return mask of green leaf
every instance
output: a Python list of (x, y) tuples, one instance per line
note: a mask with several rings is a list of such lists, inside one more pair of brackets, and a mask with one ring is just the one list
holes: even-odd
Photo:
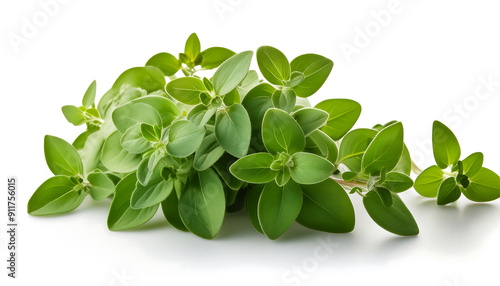
[(339, 151), (339, 162), (344, 164), (352, 171), (356, 173), (361, 173), (361, 164), (363, 156), (366, 150), (378, 132), (372, 129), (356, 129), (346, 134), (341, 143)]
[(85, 198), (86, 194), (83, 190), (81, 185), (73, 180), (69, 177), (61, 175), (57, 175), (47, 180), (39, 186), (28, 202), (28, 213), (32, 215), (48, 215), (65, 213), (73, 210), (79, 206)]
[(443, 176), (444, 174), (442, 170), (437, 166), (431, 166), (425, 170), (419, 175), (415, 181), (414, 188), (419, 194), (425, 197), (433, 198), (437, 196), (439, 188), (443, 180)]
[(192, 33), (188, 38), (185, 45), (184, 53), (193, 63), (197, 57), (200, 53), (200, 42), (198, 37), (196, 33)]
[(495, 200), (500, 197), (500, 178), (497, 174), (490, 170), (486, 168), (482, 167), (475, 175), (470, 178), (470, 182), (469, 186), (462, 191), (465, 196), (470, 200), (478, 202), (486, 202)]
[(250, 65), (253, 54), (254, 53), (250, 51), (246, 51), (235, 55), (223, 62), (215, 73), (212, 80), (216, 94), (220, 95), (224, 95), (230, 92), (236, 88), (243, 80), (246, 76), (249, 70)]
[(71, 105), (67, 105), (62, 107), (62, 111), (64, 115), (68, 122), (69, 122), (75, 126), (78, 126), (84, 124), (86, 120), (84, 113), (81, 109), (75, 106)]
[(147, 222), (154, 216), (158, 209), (159, 205), (141, 209), (139, 210), (131, 208), (130, 200), (135, 188), (137, 182), (135, 173), (131, 173), (121, 180), (116, 186), (115, 194), (111, 204), (108, 216), (107, 223), (109, 230), (114, 231), (129, 229), (139, 226)]
[(187, 119), (193, 123), (198, 126), (205, 126), (205, 124), (212, 119), (212, 118), (215, 114), (218, 108), (208, 107), (201, 104), (195, 107), (188, 113), (187, 118)]
[(263, 190), (258, 203), (258, 218), (262, 229), (265, 235), (270, 239), (274, 240), (281, 236), (292, 224), (300, 213), (303, 201), (303, 196), (302, 191), (299, 185), (292, 181), (289, 181), (284, 187), (280, 187), (273, 181), (266, 184)]
[(304, 197), (301, 210), (297, 218), (297, 222), (306, 227), (316, 230), (333, 233), (345, 233), (350, 232), (354, 229), (355, 223), (355, 215), (353, 206), (346, 192), (338, 183), (331, 179), (328, 179), (320, 183), (312, 185), (301, 185)]
[(393, 202), (391, 207), (385, 207), (378, 194), (374, 191), (369, 191), (363, 199), (363, 204), (369, 215), (379, 226), (392, 233), (403, 236), (409, 236), (416, 235), (420, 232), (418, 226), (413, 216), (397, 194), (391, 193)]
[(260, 84), (260, 82), (261, 82), (257, 73), (255, 70), (249, 70), (249, 71), (244, 79), (239, 85), (237, 88), (241, 98), (244, 98), (248, 93), (248, 92), (256, 86)]
[(250, 219), (253, 226), (258, 232), (263, 233), (262, 229), (259, 222), (258, 213), (258, 203), (264, 187), (264, 185), (254, 185), (248, 192), (245, 201), (245, 207), (249, 216)]
[(128, 173), (134, 171), (137, 167), (141, 161), (141, 156), (137, 154), (132, 154), (122, 147), (120, 143), (121, 135), (119, 131), (115, 131), (107, 138), (105, 142), (102, 150), (101, 159), (102, 164), (108, 169), (115, 172), (124, 173)]
[(363, 156), (362, 163), (363, 173), (373, 175), (378, 174), (383, 167), (386, 170), (392, 170), (397, 164), (400, 158), (404, 147), (403, 136), (403, 126), (401, 122), (399, 122), (385, 128), (378, 133), (368, 147)]
[(303, 185), (315, 184), (325, 180), (330, 176), (335, 169), (334, 165), (330, 162), (324, 158), (314, 154), (302, 152), (294, 153), (292, 157), (293, 166), (290, 167), (291, 178), (296, 182)]
[(161, 70), (165, 76), (172, 76), (178, 72), (181, 66), (179, 62), (176, 57), (171, 54), (167, 53), (158, 53), (152, 57), (147, 61), (146, 66), (153, 66)]
[(304, 74), (304, 78), (302, 82), (298, 85), (293, 88), (297, 96), (302, 97), (307, 97), (315, 93), (321, 87), (328, 77), (333, 67), (333, 62), (330, 60), (322, 56), (314, 54), (306, 54), (296, 57), (291, 63), (291, 71), (294, 72), (296, 71)]
[(182, 221), (189, 230), (196, 235), (206, 239), (212, 239), (218, 234), (223, 222), (225, 211), (225, 196), (223, 187), (216, 173), (211, 168), (203, 171), (198, 172), (196, 176), (191, 179), (186, 186), (186, 189), (180, 198), (179, 211)]
[(207, 169), (216, 163), (225, 152), (223, 148), (219, 144), (216, 139), (215, 134), (208, 134), (203, 140), (199, 148), (196, 152), (194, 157), (193, 166), (197, 171), (202, 171)]
[(230, 171), (230, 169), (231, 165), (238, 159), (226, 153), (225, 153), (213, 166), (219, 175), (223, 180), (228, 187), (233, 190), (239, 190), (242, 186), (244, 182), (235, 177)]
[[(87, 138), (84, 143), (83, 148), (79, 149), (80, 156), (83, 163), (85, 173), (89, 173), (97, 168), (100, 161), (103, 147), (106, 139), (105, 137), (105, 133), (101, 128), (101, 130), (91, 133)], [(112, 125), (112, 123), (109, 124)]]
[(96, 81), (94, 80), (89, 86), (85, 93), (83, 98), (82, 101), (82, 106), (83, 106), (87, 108), (91, 107), (94, 103), (96, 94)]
[(437, 196), (437, 204), (440, 205), (445, 205), (454, 202), (459, 199), (459, 198), (461, 194), (459, 187), (454, 177), (449, 177), (442, 182), (439, 188)]
[(305, 139), (303, 131), (297, 122), (287, 113), (279, 109), (271, 108), (265, 113), (262, 125), (262, 137), (264, 145), (269, 152), (274, 154), (284, 152), (291, 154), (303, 151), (305, 146)]
[(111, 179), (105, 174), (101, 172), (95, 172), (88, 174), (87, 179), (91, 186), (89, 191), (91, 196), (94, 200), (101, 200), (108, 197), (114, 193), (115, 189), (115, 185)]
[(262, 122), (265, 114), (268, 109), (274, 107), (272, 100), (272, 96), (275, 91), (274, 87), (267, 83), (261, 83), (250, 90), (244, 98), (242, 104), (246, 109), (249, 115), (252, 125), (252, 129), (256, 130), (260, 130), (262, 126)]
[(230, 106), (237, 103), (238, 104), (241, 102), (239, 94), (238, 89), (234, 89), (234, 90), (230, 92), (224, 96), (223, 101), (226, 106)]
[(95, 132), (96, 131), (91, 131), (87, 130), (83, 132), (73, 141), (72, 145), (75, 147), (76, 150), (82, 150), (88, 138), (91, 134)]
[(434, 157), (437, 164), (442, 170), (452, 165), (457, 163), (460, 158), (461, 151), (460, 146), (457, 139), (451, 130), (439, 121), (434, 121), (433, 126), (433, 132), (432, 136)]
[(166, 146), (167, 153), (175, 157), (186, 157), (194, 153), (200, 146), (203, 140), (205, 133), (205, 128), (201, 127), (195, 125), (189, 121), (185, 120), (179, 120), (172, 125), (168, 132), (168, 142)]
[(136, 87), (141, 88), (145, 90), (149, 93), (155, 91), (164, 89), (166, 83), (165, 78), (163, 72), (159, 69), (155, 67), (149, 66), (144, 67), (135, 67), (127, 70), (120, 75), (113, 85), (111, 89), (120, 91), (124, 87)]
[(236, 161), (235, 163), (231, 165), (230, 170), (233, 175), (240, 180), (251, 183), (260, 184), (269, 182), (275, 179), (279, 172), (269, 169), (274, 160), (274, 157), (268, 153), (255, 153), (246, 156)]
[(171, 101), (165, 97), (161, 96), (149, 95), (148, 96), (144, 96), (137, 99), (133, 100), (134, 103), (143, 103), (149, 105), (155, 109), (160, 117), (163, 125), (163, 127), (167, 127), (176, 119), (181, 115), (181, 113), (176, 105)]
[(151, 148), (150, 142), (143, 137), (141, 130), (141, 124), (136, 124), (126, 130), (124, 134), (121, 136), (120, 143), (123, 148), (132, 154), (140, 154), (146, 151)]
[(463, 172), (466, 176), (471, 177), (475, 176), (481, 169), (483, 164), (484, 157), (482, 153), (481, 152), (477, 152), (472, 154), (466, 158), (462, 161), (463, 165)]
[(45, 158), (48, 166), (54, 175), (66, 175), (68, 176), (83, 175), (84, 173), (82, 161), (79, 155), (77, 150), (70, 144), (62, 139), (54, 136), (46, 135), (44, 139), (44, 146)]
[(161, 141), (161, 135), (162, 137), (161, 131), (156, 125), (156, 127), (145, 123), (141, 123), (143, 124), (140, 124), (140, 133), (142, 137), (148, 141), (153, 142), (157, 142)]
[(250, 119), (246, 110), (241, 104), (234, 104), (233, 105), (225, 109), (218, 111), (216, 115), (215, 134), (218, 142), (225, 151), (234, 156), (239, 158), (245, 156), (248, 152), (251, 136), (251, 124)]
[(310, 135), (314, 131), (324, 125), (327, 121), (329, 117), (328, 113), (322, 110), (314, 108), (302, 108), (292, 114), (293, 117), (298, 123), (301, 127), (303, 131), (305, 136)]
[(378, 188), (375, 188), (375, 191), (378, 195), (383, 204), (386, 208), (390, 208), (391, 207), (393, 203), (393, 199), (391, 193), (388, 189), (380, 187), (376, 187)]
[(331, 137), (334, 140), (340, 140), (354, 125), (357, 121), (361, 113), (361, 105), (355, 101), (347, 99), (330, 99), (321, 102), (314, 107), (326, 111), (329, 115), (325, 126), (323, 126), (321, 130)]
[(206, 88), (201, 79), (193, 77), (183, 77), (172, 80), (166, 86), (167, 93), (175, 99), (185, 104), (191, 105), (195, 105), (200, 103), (200, 93), (207, 92)]
[(311, 153), (318, 155), (325, 158), (333, 164), (335, 164), (338, 156), (338, 148), (335, 142), (326, 134), (319, 130), (314, 130), (306, 139), (306, 144), (305, 151)]
[(291, 177), (290, 168), (286, 167), (283, 167), (279, 172), (276, 178), (275, 179), (276, 183), (281, 187), (287, 184)]
[(216, 68), (222, 64), (225, 61), (234, 55), (236, 53), (228, 49), (221, 47), (212, 47), (205, 50), (200, 54), (202, 54), (202, 58), (201, 67), (204, 69), (211, 69)]
[(294, 108), (296, 103), (296, 96), (293, 90), (289, 89), (285, 89), (281, 90), (277, 90), (273, 93), (272, 98), (273, 103), (274, 107), (278, 108), (287, 112), (291, 112)]
[(411, 157), (408, 149), (406, 145), (404, 145), (403, 153), (402, 154), (399, 160), (399, 161), (392, 171), (397, 172), (403, 173), (409, 176), (411, 175)]
[(284, 82), (284, 86), (287, 87), (292, 88), (298, 86), (305, 78), (304, 74), (301, 72), (294, 71), (290, 76), (290, 79)]
[(125, 133), (129, 128), (139, 123), (146, 123), (150, 125), (157, 125), (162, 126), (162, 121), (158, 113), (154, 108), (147, 104), (138, 102), (130, 102), (115, 109), (112, 114), (112, 118), (113, 122), (116, 127), (121, 133)]
[(381, 186), (393, 192), (399, 193), (405, 191), (409, 189), (413, 186), (413, 180), (407, 175), (403, 173), (393, 171), (386, 174), (386, 178)]
[(177, 195), (175, 192), (171, 192), (167, 199), (162, 202), (161, 205), (163, 213), (168, 222), (177, 229), (183, 231), (188, 231), (188, 230), (182, 221), (182, 220), (179, 213), (179, 203)]
[(288, 60), (282, 52), (275, 48), (268, 46), (263, 46), (258, 48), (256, 55), (259, 68), (262, 74), (266, 80), (273, 84), (278, 85), (284, 85), (284, 81), (286, 81), (290, 78), (291, 68)]
[(141, 209), (154, 206), (159, 204), (165, 200), (169, 196), (173, 189), (174, 184), (174, 180), (164, 180), (160, 174), (163, 167), (162, 166), (158, 166), (154, 169), (154, 173), (152, 177), (145, 186), (138, 182), (137, 181), (135, 189), (131, 197), (131, 207), (134, 209)]

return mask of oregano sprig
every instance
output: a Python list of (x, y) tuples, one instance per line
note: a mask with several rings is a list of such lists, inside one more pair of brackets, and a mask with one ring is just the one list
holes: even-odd
[[(96, 83), (92, 82), (84, 95), (81, 106), (65, 105), (62, 110), (67, 120), (77, 126), (85, 124), (88, 128), (71, 144), (54, 136), (46, 136), (44, 146), (46, 161), (54, 176), (41, 184), (28, 202), (28, 212), (33, 215), (58, 214), (71, 211), (79, 206), (88, 194), (95, 200), (112, 199), (107, 221), (108, 229), (115, 231), (133, 228), (149, 221), (160, 208), (168, 222), (176, 228), (209, 239), (216, 237), (222, 227), (225, 214), (245, 208), (255, 229), (271, 239), (278, 239), (295, 222), (315, 230), (337, 233), (352, 232), (355, 226), (355, 214), (350, 195), (359, 196), (369, 216), (384, 229), (395, 234), (405, 236), (417, 235), (420, 231), (415, 219), (398, 194), (414, 187), (417, 192), (426, 197), (436, 197), (439, 205), (453, 203), (463, 194), (471, 200), (482, 202), (500, 198), (500, 177), (483, 166), (483, 153), (474, 153), (462, 160), (458, 140), (446, 126), (436, 121), (433, 127), (433, 148), (436, 165), (425, 169), (413, 183), (411, 172), (421, 173), (413, 162), (404, 140), (403, 122), (395, 121), (375, 125), (371, 128), (353, 128), (361, 114), (361, 104), (349, 99), (327, 99), (312, 107), (307, 98), (319, 91), (333, 69), (333, 61), (316, 54), (299, 55), (291, 61), (275, 47), (262, 46), (254, 53), (263, 80), (250, 68), (254, 55), (252, 51), (235, 52), (221, 47), (213, 47), (202, 50), (198, 36), (193, 33), (186, 42), (184, 51), (177, 56), (164, 52), (156, 54), (147, 61), (145, 66), (132, 68), (123, 72), (95, 105)], [(216, 68), (212, 76), (203, 73)]]

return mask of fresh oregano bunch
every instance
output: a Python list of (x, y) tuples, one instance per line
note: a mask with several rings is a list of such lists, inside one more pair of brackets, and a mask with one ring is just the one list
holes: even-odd
[[(334, 62), (314, 53), (298, 56), (291, 61), (275, 47), (261, 46), (256, 53), (257, 62), (264, 81), (250, 67), (253, 56), (252, 50), (236, 53), (223, 47), (214, 47), (203, 50), (195, 33), (187, 39), (184, 52), (177, 57), (167, 53), (159, 53), (148, 60), (145, 66), (132, 68), (121, 74), (95, 106), (96, 83), (92, 83), (85, 94), (81, 107), (63, 106), (63, 114), (74, 125), (86, 124), (87, 128), (72, 144), (53, 136), (45, 137), (45, 155), (48, 166), (55, 176), (44, 182), (33, 195), (28, 204), (28, 212), (33, 215), (47, 215), (68, 212), (79, 206), (88, 193), (95, 200), (112, 198), (107, 224), (110, 230), (122, 230), (136, 227), (149, 221), (160, 207), (169, 223), (176, 228), (209, 239), (214, 238), (221, 228), (225, 214), (246, 208), (253, 226), (272, 240), (280, 237), (295, 221), (309, 228), (326, 232), (343, 233), (353, 231), (355, 224), (354, 209), (348, 194), (359, 194), (370, 217), (383, 228), (398, 235), (415, 235), (419, 233), (417, 223), (398, 194), (412, 187), (411, 171), (419, 173), (404, 142), (403, 124), (397, 121), (351, 130), (361, 114), (361, 104), (349, 99), (328, 99), (311, 108), (307, 98), (319, 90), (330, 74)], [(491, 171), (482, 167), (482, 154), (476, 153), (460, 161), (460, 148), (452, 132), (436, 121), (433, 132), (434, 150), (437, 165), (425, 170), (417, 179), (415, 188), (421, 195), (438, 198), (438, 205), (453, 202), (463, 193), (473, 201), (487, 201), (500, 198), (500, 178)]]

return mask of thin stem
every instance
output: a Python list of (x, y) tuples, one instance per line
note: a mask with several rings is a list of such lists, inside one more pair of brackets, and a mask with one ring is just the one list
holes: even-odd
[(329, 177), (338, 183), (345, 186), (352, 187), (366, 187), (366, 184), (360, 183), (355, 181), (351, 182), (348, 182), (341, 179), (336, 178), (332, 176)]
[(411, 171), (413, 171), (413, 173), (414, 173), (418, 176), (419, 175), (423, 172), (421, 168), (420, 169), (412, 159), (411, 162)]

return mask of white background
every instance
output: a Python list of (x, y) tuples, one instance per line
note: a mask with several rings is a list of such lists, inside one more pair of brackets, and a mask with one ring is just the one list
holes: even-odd
[[(352, 196), (357, 216), (356, 228), (351, 234), (328, 234), (308, 230), (296, 224), (278, 241), (271, 241), (254, 231), (245, 212), (228, 215), (218, 237), (211, 241), (172, 229), (159, 213), (152, 221), (135, 231), (111, 232), (105, 227), (109, 201), (94, 202), (89, 199), (76, 211), (64, 216), (39, 218), (26, 215), (26, 203), (40, 183), (50, 176), (43, 154), (43, 135), (52, 134), (70, 141), (82, 130), (67, 123), (59, 110), (62, 105), (79, 103), (89, 83), (96, 78), (99, 96), (103, 94), (121, 72), (130, 67), (143, 65), (153, 54), (164, 51), (176, 54), (181, 51), (189, 33), (198, 32), (203, 48), (220, 45), (239, 51), (270, 45), (280, 48), (291, 59), (300, 54), (314, 52), (330, 58), (336, 63), (329, 80), (311, 100), (315, 103), (328, 98), (352, 98), (362, 103), (363, 113), (356, 127), (366, 127), (396, 119), (404, 122), (406, 142), (422, 168), (432, 163), (432, 154), (428, 148), (432, 121), (438, 119), (452, 127), (461, 143), (464, 156), (476, 151), (484, 152), (486, 166), (500, 173), (499, 127), (500, 85), (487, 90), (480, 78), (500, 82), (500, 2), (492, 0), (457, 1), (406, 0), (322, 1), (219, 0), (173, 1), (61, 1), (44, 23), (42, 1), (2, 1), (0, 5), (1, 151), (1, 189), (6, 190), (6, 177), (13, 174), (19, 178), (19, 280), (7, 279), (4, 264), (6, 253), (6, 231), (1, 232), (2, 278), (9, 285), (315, 285), (500, 285), (498, 278), (500, 250), (500, 201), (488, 204), (473, 204), (462, 198), (455, 204), (441, 208), (410, 190), (402, 196), (419, 223), (421, 235), (411, 238), (400, 238), (384, 231), (371, 221), (363, 209), (358, 196)], [(38, 24), (36, 31), (23, 35), (26, 21)], [(357, 52), (348, 57), (341, 48), (349, 44)], [(4, 218), (6, 193), (2, 190), (0, 212)], [(25, 38), (20, 45), (11, 44), (12, 35)], [(386, 15), (376, 23), (377, 15)]]

